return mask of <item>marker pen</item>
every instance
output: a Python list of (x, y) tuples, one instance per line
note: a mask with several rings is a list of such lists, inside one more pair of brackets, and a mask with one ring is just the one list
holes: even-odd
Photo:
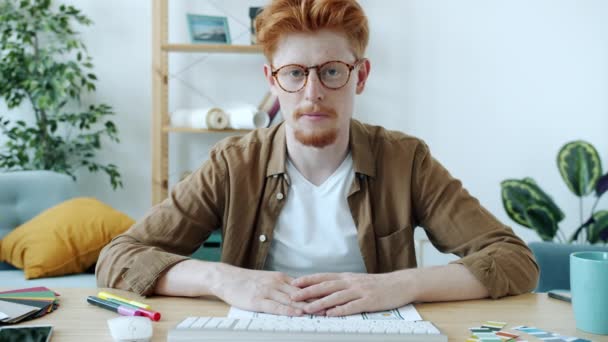
[(116, 312), (124, 316), (143, 316), (142, 312), (135, 309), (114, 303), (106, 301), (100, 298), (93, 296), (87, 296), (87, 302), (91, 304), (111, 311)]
[(123, 303), (123, 302), (113, 299), (107, 299), (107, 301), (115, 304), (128, 307), (140, 312), (142, 316), (148, 317), (149, 318), (154, 321), (159, 321), (161, 317), (161, 313), (155, 311), (143, 309), (133, 305)]
[(141, 313), (141, 315), (147, 317), (152, 320), (155, 321), (160, 321), (160, 312), (156, 311), (148, 310), (140, 308), (134, 305), (128, 304), (126, 304), (118, 300), (109, 298), (111, 299), (107, 299), (108, 302), (112, 302), (112, 303), (120, 305), (125, 306)]
[(124, 298), (118, 296), (107, 292), (102, 291), (98, 293), (98, 297), (104, 300), (114, 299), (114, 300), (127, 304), (138, 307), (143, 309), (150, 310), (151, 308), (149, 305), (135, 301), (134, 301)]

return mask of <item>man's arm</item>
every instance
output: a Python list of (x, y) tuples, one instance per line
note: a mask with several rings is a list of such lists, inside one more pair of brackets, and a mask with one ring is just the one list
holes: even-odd
[(402, 278), (411, 277), (416, 284), (416, 288), (414, 302), (429, 302), (476, 299), (485, 298), (489, 296), (489, 290), (465, 267), (458, 264), (449, 264), (449, 265), (429, 267), (398, 271), (395, 276)]
[(488, 290), (491, 297), (496, 298), (508, 295), (515, 295), (531, 291), (536, 286), (539, 270), (532, 253), (523, 241), (515, 235), (513, 231), (497, 219), (487, 210), (465, 189), (460, 181), (452, 176), (440, 163), (431, 156), (428, 148), (423, 142), (416, 147), (412, 175), (412, 203), (415, 215), (415, 224), (423, 227), (432, 244), (441, 252), (456, 255), (462, 258), (452, 262), (466, 267)]
[(160, 295), (190, 297), (215, 296), (213, 289), (213, 284), (217, 284), (219, 281), (218, 267), (219, 263), (201, 261), (190, 259), (178, 263), (170, 268), (163, 274), (159, 277), (153, 292)]
[(283, 273), (275, 272), (251, 270), (236, 267), (222, 263), (193, 260), (186, 260), (175, 265), (160, 277), (153, 292), (163, 295), (196, 297), (210, 295), (218, 297), (228, 304), (247, 310), (292, 316), (299, 316), (303, 314), (302, 308), (306, 305), (292, 300), (290, 297), (300, 289), (290, 284), (294, 280)]
[(113, 287), (135, 292), (141, 295), (152, 294), (159, 276), (175, 265), (187, 259), (208, 237), (216, 229), (222, 226), (222, 217), (224, 210), (226, 191), (226, 173), (224, 160), (213, 150), (209, 160), (194, 173), (174, 187), (169, 198), (153, 208), (146, 216), (124, 233), (116, 237), (101, 251), (96, 270), (97, 282), (99, 287)]
[(309, 313), (324, 313), (330, 316), (340, 316), (353, 314), (366, 311), (378, 311), (391, 309), (415, 302), (426, 302), (477, 299), (488, 297), (489, 293), (485, 286), (464, 266), (455, 264), (442, 266), (402, 270), (383, 274), (329, 273), (305, 276), (294, 280), (291, 285), (303, 288), (291, 297), (295, 301), (309, 301), (313, 299), (320, 298), (304, 306), (304, 312)]

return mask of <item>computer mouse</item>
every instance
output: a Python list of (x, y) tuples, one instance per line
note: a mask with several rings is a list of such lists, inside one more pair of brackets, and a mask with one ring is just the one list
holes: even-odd
[(135, 316), (123, 316), (107, 320), (111, 335), (114, 341), (119, 342), (149, 342), (153, 334), (153, 329), (151, 321), (147, 317)]

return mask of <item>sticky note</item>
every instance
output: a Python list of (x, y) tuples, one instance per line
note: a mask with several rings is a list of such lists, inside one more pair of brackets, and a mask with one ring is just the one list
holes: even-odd
[(509, 338), (510, 339), (514, 339), (518, 337), (519, 335), (503, 331), (500, 331), (495, 333), (497, 336)]
[(493, 333), (475, 333), (474, 335), (482, 341), (495, 341), (499, 342), (501, 341), (500, 338)]

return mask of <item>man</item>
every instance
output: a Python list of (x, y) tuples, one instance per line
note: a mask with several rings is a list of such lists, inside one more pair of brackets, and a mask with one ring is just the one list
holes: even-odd
[[(481, 206), (430, 154), (428, 147), (418, 139), (352, 120), (354, 96), (364, 91), (371, 65), (364, 55), (368, 39), (367, 18), (355, 0), (273, 0), (257, 19), (258, 41), (264, 48), (268, 63), (264, 67), (264, 73), (272, 91), (279, 99), (286, 122), (276, 127), (258, 130), (245, 136), (225, 139), (211, 150), (209, 160), (189, 178), (175, 186), (170, 197), (124, 234), (115, 238), (102, 252), (97, 267), (98, 285), (125, 289), (146, 295), (153, 294), (183, 296), (215, 295), (229, 304), (245, 309), (285, 315), (312, 313), (333, 316), (388, 309), (416, 301), (446, 301), (512, 295), (530, 291), (537, 282), (538, 268), (531, 253), (525, 244)], [(418, 226), (424, 227), (431, 241), (440, 251), (457, 254), (463, 258), (445, 266), (416, 268), (412, 231)], [(222, 263), (193, 260), (186, 257), (195, 251), (214, 229), (222, 229), (223, 242)]]

